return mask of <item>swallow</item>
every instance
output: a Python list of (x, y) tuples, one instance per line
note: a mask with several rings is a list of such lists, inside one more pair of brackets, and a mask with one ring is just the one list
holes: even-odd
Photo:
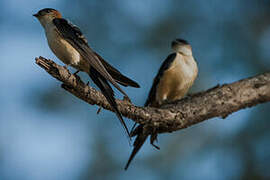
[(75, 68), (79, 71), (82, 71), (87, 73), (93, 81), (99, 88), (113, 109), (125, 130), (129, 138), (131, 136), (127, 127), (117, 106), (114, 96), (114, 92), (112, 88), (109, 83), (110, 83), (122, 93), (126, 97), (129, 99), (127, 95), (118, 85), (129, 86), (133, 87), (138, 88), (140, 87), (138, 83), (130, 79), (122, 74), (115, 68), (108, 63), (98, 54), (90, 47), (85, 37), (79, 28), (63, 18), (60, 12), (54, 9), (50, 8), (46, 8), (39, 11), (33, 15), (38, 19), (45, 31), (49, 47), (53, 52), (60, 60), (66, 64), (66, 67), (70, 65)]
[[(162, 104), (178, 100), (183, 98), (193, 84), (196, 78), (198, 73), (198, 69), (196, 61), (192, 54), (192, 49), (190, 44), (186, 40), (180, 39), (176, 39), (171, 43), (171, 47), (173, 51), (165, 60), (162, 64), (156, 76), (155, 77), (147, 99), (144, 105), (146, 107), (152, 107), (159, 108)], [(140, 123), (131, 133), (131, 137), (136, 136), (133, 146), (134, 147), (132, 152), (124, 169), (127, 170), (131, 162), (135, 156), (137, 154), (149, 135), (150, 135), (150, 142), (155, 148), (160, 149), (153, 143), (157, 138), (156, 130), (149, 131), (146, 126)], [(136, 122), (134, 126), (135, 128)]]

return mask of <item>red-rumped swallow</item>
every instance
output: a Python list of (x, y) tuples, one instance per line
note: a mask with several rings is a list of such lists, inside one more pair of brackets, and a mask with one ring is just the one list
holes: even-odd
[[(159, 69), (158, 73), (154, 79), (152, 86), (145, 104), (146, 107), (154, 107), (158, 108), (163, 104), (169, 102), (175, 101), (183, 98), (193, 84), (196, 78), (198, 73), (198, 69), (197, 64), (192, 54), (192, 49), (190, 44), (186, 41), (182, 39), (177, 39), (172, 42), (172, 48), (174, 52), (168, 56)], [(129, 165), (144, 143), (149, 135), (151, 136), (150, 141), (153, 146), (158, 149), (160, 148), (153, 144), (157, 137), (157, 133), (147, 131), (147, 128), (144, 127), (141, 123), (135, 130), (131, 132), (131, 136), (137, 136), (133, 144), (134, 148), (125, 167), (126, 171)]]
[(123, 119), (121, 114), (118, 109), (114, 96), (114, 92), (108, 82), (109, 82), (115, 87), (126, 97), (128, 97), (126, 93), (119, 87), (117, 83), (118, 83), (124, 86), (130, 86), (138, 88), (140, 87), (136, 82), (121, 74), (118, 70), (113, 67), (108, 63), (89, 46), (87, 41), (78, 27), (72, 24), (62, 17), (61, 13), (54, 9), (46, 8), (41, 10), (37, 13), (33, 15), (37, 18), (43, 27), (44, 28), (48, 43), (50, 48), (57, 57), (68, 66), (68, 64), (80, 71), (83, 71), (87, 73), (93, 81), (99, 88), (113, 109), (120, 121), (129, 137), (130, 135), (129, 131)]

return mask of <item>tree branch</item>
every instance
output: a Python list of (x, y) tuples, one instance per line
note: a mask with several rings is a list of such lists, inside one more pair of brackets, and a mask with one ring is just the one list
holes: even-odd
[[(143, 124), (156, 129), (158, 133), (170, 132), (185, 128), (192, 125), (214, 117), (220, 117), (225, 118), (232, 113), (245, 108), (254, 106), (258, 104), (270, 101), (270, 72), (259, 75), (229, 84), (219, 85), (206, 91), (198, 93), (175, 102), (164, 105), (161, 108), (141, 107), (136, 106), (125, 100), (117, 100), (118, 107), (122, 115), (133, 120), (138, 123)], [(98, 91), (82, 82), (79, 76), (71, 74), (66, 68), (42, 57), (36, 58), (36, 63), (55, 78), (64, 83), (61, 86), (66, 90), (82, 100), (92, 105), (97, 105), (108, 110), (113, 111), (102, 94)]]

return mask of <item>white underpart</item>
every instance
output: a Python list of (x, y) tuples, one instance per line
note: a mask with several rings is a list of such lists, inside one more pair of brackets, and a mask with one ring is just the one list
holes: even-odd
[(188, 56), (192, 56), (192, 51), (190, 45), (182, 45), (180, 46), (179, 44), (178, 46), (174, 46), (173, 48), (176, 53), (177, 53), (181, 52), (183, 55)]
[(161, 104), (165, 101), (172, 101), (180, 99), (184, 96), (192, 85), (197, 76), (198, 70), (197, 65), (192, 55), (184, 55), (180, 53), (176, 53), (176, 55), (175, 59), (167, 70), (164, 71), (162, 78), (161, 78), (157, 88), (156, 99), (156, 101), (160, 104)]
[(185, 79), (190, 80), (188, 79), (193, 80), (191, 79), (195, 76), (197, 76), (197, 70), (198, 72), (197, 65), (197, 64), (194, 59), (192, 55), (190, 56), (184, 56), (179, 53), (177, 53), (176, 59), (175, 63), (177, 64), (175, 66), (179, 68), (180, 68), (183, 73), (181, 74), (183, 75)]
[(181, 83), (178, 84), (178, 90), (181, 91), (187, 91), (183, 94), (187, 94), (186, 93), (193, 84), (193, 83), (197, 76), (198, 71), (197, 64), (192, 55), (188, 56), (185, 56), (179, 53), (177, 53), (176, 60), (173, 62), (175, 63), (174, 68), (178, 69), (177, 71), (182, 73), (180, 73), (178, 75), (180, 80), (181, 78)]
[(54, 26), (53, 22), (49, 22), (51, 23), (47, 23), (46, 26), (44, 26), (47, 39), (48, 43), (50, 48), (58, 58), (66, 64), (68, 65), (77, 66), (80, 61), (81, 56), (80, 55), (78, 51), (74, 48), (65, 40), (59, 35), (55, 25)]

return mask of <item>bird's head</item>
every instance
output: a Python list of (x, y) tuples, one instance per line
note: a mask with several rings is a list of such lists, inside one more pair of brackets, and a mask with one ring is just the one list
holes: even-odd
[(35, 16), (40, 22), (40, 23), (44, 26), (49, 23), (53, 21), (52, 20), (56, 18), (60, 18), (62, 17), (60, 12), (54, 9), (50, 8), (46, 8), (42, 9), (35, 14), (32, 15)]
[(180, 53), (186, 55), (192, 55), (192, 50), (191, 46), (186, 40), (180, 39), (174, 39), (176, 40), (172, 41), (171, 46), (173, 50), (177, 53)]

